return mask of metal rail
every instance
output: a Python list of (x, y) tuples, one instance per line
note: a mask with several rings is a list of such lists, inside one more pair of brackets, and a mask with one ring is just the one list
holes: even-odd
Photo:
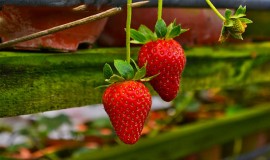
[[(3, 4), (17, 5), (21, 5), (42, 6), (54, 6), (58, 7), (63, 6), (75, 6), (80, 4), (95, 5), (99, 6), (103, 5), (120, 6), (124, 5), (126, 2), (126, 0), (0, 0), (0, 6), (5, 5)], [(240, 5), (245, 5), (247, 6), (249, 10), (269, 10), (270, 8), (270, 0), (212, 0), (213, 4), (218, 8), (236, 8)], [(206, 0), (164, 0), (164, 7), (174, 7), (195, 8), (208, 8), (208, 6), (205, 1)], [(157, 5), (157, 0), (150, 0), (150, 3), (146, 6), (149, 7), (156, 7)], [(143, 1), (141, 0), (134, 0), (134, 2)]]

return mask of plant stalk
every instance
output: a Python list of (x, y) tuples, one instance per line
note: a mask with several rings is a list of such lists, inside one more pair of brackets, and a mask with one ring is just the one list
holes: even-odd
[(162, 12), (163, 4), (163, 0), (158, 0), (158, 20), (161, 20), (162, 18)]
[(225, 21), (226, 20), (225, 17), (220, 14), (220, 13), (212, 3), (210, 0), (206, 0), (207, 3), (215, 13), (222, 21)]
[(129, 64), (130, 62), (130, 32), (131, 22), (132, 10), (131, 3), (132, 5), (132, 0), (128, 0), (127, 3), (127, 13), (126, 28), (126, 59)]

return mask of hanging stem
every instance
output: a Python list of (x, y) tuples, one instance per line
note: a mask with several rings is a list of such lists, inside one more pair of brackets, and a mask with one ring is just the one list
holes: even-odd
[(158, 20), (161, 20), (162, 18), (162, 12), (163, 0), (158, 0)]
[(224, 16), (222, 16), (218, 10), (216, 8), (211, 2), (210, 0), (206, 0), (207, 3), (215, 13), (222, 21), (225, 21), (226, 20)]
[(127, 3), (127, 13), (126, 28), (126, 59), (129, 64), (130, 62), (130, 30), (131, 22), (132, 10), (131, 3), (132, 5), (132, 0), (128, 0)]

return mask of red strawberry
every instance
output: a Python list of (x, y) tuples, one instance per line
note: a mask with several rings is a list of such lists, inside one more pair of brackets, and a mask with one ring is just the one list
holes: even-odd
[(137, 142), (140, 136), (146, 119), (150, 110), (151, 105), (152, 101), (151, 100), (151, 96), (148, 90), (143, 83), (131, 80), (127, 81), (119, 82), (114, 83), (107, 88), (104, 93), (102, 99), (105, 110), (109, 116), (112, 124), (118, 136), (124, 143), (129, 144), (133, 144)]
[(147, 76), (152, 76), (158, 74), (160, 74), (150, 81), (151, 84), (155, 90), (160, 96), (164, 101), (170, 101), (174, 99), (177, 95), (179, 88), (181, 74), (184, 68), (186, 61), (185, 54), (184, 56), (184, 51), (179, 43), (172, 39), (167, 40), (163, 40), (159, 39), (160, 40), (149, 42), (142, 46), (139, 52), (138, 60), (138, 64), (141, 68), (147, 61)]
[(155, 28), (155, 34), (149, 29), (145, 26), (141, 25), (137, 31), (133, 29), (131, 31), (131, 36), (133, 39), (132, 43), (144, 44), (141, 48), (139, 52), (138, 61), (138, 66), (144, 66), (146, 63), (146, 76), (152, 76), (157, 75), (157, 77), (153, 78), (150, 82), (153, 87), (160, 96), (164, 101), (170, 101), (174, 99), (177, 95), (179, 89), (181, 74), (183, 71), (186, 61), (184, 51), (179, 43), (172, 39), (175, 37), (188, 30), (186, 29), (181, 29), (181, 25), (176, 25), (175, 21), (167, 27), (165, 22), (162, 19), (157, 21)]

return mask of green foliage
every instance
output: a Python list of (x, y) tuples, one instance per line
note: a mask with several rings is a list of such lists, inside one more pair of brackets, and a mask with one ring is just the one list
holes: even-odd
[(239, 18), (241, 22), (246, 23), (247, 24), (252, 23), (254, 22), (249, 19), (245, 18)]
[(142, 44), (146, 43), (147, 40), (144, 34), (134, 29), (131, 29), (130, 31), (130, 35), (133, 40), (133, 41), (130, 42), (137, 44)]
[(114, 60), (114, 65), (117, 70), (120, 74), (121, 76), (127, 80), (129, 80), (133, 78), (134, 76), (134, 70), (132, 66), (127, 61), (119, 60)]
[[(157, 76), (158, 75), (156, 75), (149, 77), (145, 77), (146, 73), (146, 64), (142, 67), (140, 69), (136, 62), (132, 59), (131, 60), (135, 66), (135, 70), (131, 64), (125, 61), (121, 60), (114, 60), (114, 65), (116, 69), (119, 73), (121, 75), (113, 74), (113, 71), (109, 64), (106, 63), (103, 68), (103, 72), (104, 76), (109, 77), (105, 79), (105, 81), (111, 84), (118, 82), (122, 82), (126, 80), (130, 80), (141, 81), (145, 82), (150, 80)], [(99, 87), (108, 87), (107, 85), (103, 85)]]
[(139, 80), (143, 78), (144, 76), (145, 78), (146, 72), (146, 64), (141, 68), (139, 68), (135, 75), (133, 79), (135, 80)]
[(113, 74), (113, 71), (111, 67), (108, 63), (106, 63), (103, 68), (103, 72), (104, 76), (105, 79), (109, 79)]
[(231, 15), (232, 15), (232, 11), (230, 9), (226, 9), (225, 12), (225, 19), (230, 19)]
[(165, 35), (167, 34), (167, 28), (166, 24), (164, 20), (160, 19), (161, 20), (157, 20), (155, 27), (155, 32), (158, 38), (162, 38), (166, 36)]
[(139, 30), (131, 29), (131, 38), (134, 39), (130, 42), (136, 44), (144, 44), (151, 41), (155, 41), (158, 39), (170, 39), (176, 37), (185, 32), (189, 30), (187, 29), (183, 29), (182, 30), (181, 25), (177, 25), (175, 21), (171, 23), (167, 26), (166, 25), (165, 21), (162, 19), (159, 20), (158, 19), (155, 25), (155, 31), (154, 33), (148, 28), (144, 25), (142, 25), (137, 29)]
[(143, 34), (146, 38), (146, 39), (153, 40), (157, 39), (156, 33), (155, 35), (149, 28), (144, 25), (140, 25), (139, 29), (138, 30), (139, 32)]
[(106, 82), (110, 83), (121, 82), (126, 80), (122, 77), (118, 75), (114, 74), (108, 79), (105, 79)]

